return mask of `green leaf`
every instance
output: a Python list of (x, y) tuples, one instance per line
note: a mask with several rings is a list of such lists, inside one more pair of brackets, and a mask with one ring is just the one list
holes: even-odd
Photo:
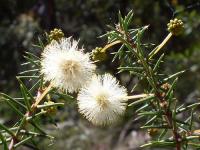
[[(5, 101), (12, 109), (13, 110), (19, 115), (22, 116), (24, 116), (23, 113), (22, 113), (17, 109), (19, 108), (15, 108), (17, 107), (13, 105), (15, 104), (10, 103), (12, 102), (16, 102), (14, 101), (13, 100), (12, 98), (10, 99), (5, 98)], [(2, 93), (1, 92), (1, 94), (2, 94)], [(8, 96), (8, 98), (9, 98), (9, 97)], [(10, 101), (11, 99), (11, 102)], [(22, 105), (21, 104), (21, 106), (22, 106)], [(25, 108), (26, 110), (26, 107)]]
[(21, 64), (21, 66), (24, 66), (32, 64), (39, 63), (35, 66), (38, 66), (40, 62), (39, 60), (36, 60), (32, 62), (26, 62)]
[(148, 108), (149, 104), (146, 104), (138, 108), (135, 112), (137, 113), (147, 108)]
[(124, 21), (122, 17), (120, 10), (118, 13), (118, 18), (120, 26), (123, 30), (124, 27)]
[(64, 103), (52, 103), (54, 104), (49, 104), (41, 105), (37, 105), (37, 108), (41, 109), (45, 108), (54, 107), (60, 106), (64, 106)]
[(40, 37), (38, 35), (38, 39), (39, 45), (43, 50), (45, 46), (44, 45)]
[(167, 125), (161, 125), (163, 124), (159, 125), (146, 125), (141, 127), (141, 129), (147, 129), (152, 128), (165, 129), (170, 129), (172, 128)]
[(132, 20), (134, 14), (132, 10), (130, 11), (129, 12), (125, 18), (125, 21), (127, 25), (127, 29), (128, 28)]
[(122, 44), (118, 51), (119, 52), (116, 52), (112, 60), (113, 63), (119, 55), (120, 57), (120, 55), (122, 52), (125, 46), (126, 45)]
[(175, 146), (175, 142), (171, 141), (173, 142), (163, 141), (153, 141), (151, 142), (150, 142), (141, 146), (142, 148), (147, 147), (162, 147)]
[(35, 132), (32, 131), (20, 130), (20, 134), (21, 133), (28, 135), (35, 136), (46, 137), (50, 139), (54, 139), (54, 137), (50, 135), (46, 135)]
[(4, 150), (9, 150), (8, 147), (7, 142), (3, 135), (0, 133), (0, 138), (3, 144), (4, 148)]
[(153, 71), (156, 71), (158, 68), (160, 64), (161, 63), (164, 56), (164, 52), (159, 58), (155, 65), (153, 69)]
[(192, 130), (193, 125), (194, 113), (194, 108), (191, 110), (190, 117), (189, 130)]
[(28, 110), (31, 111), (31, 106), (28, 98), (22, 85), (20, 83), (20, 88), (22, 96), (24, 100), (25, 104), (26, 105)]
[(13, 132), (8, 128), (2, 124), (0, 124), (0, 128), (3, 130), (4, 130), (13, 137), (15, 136)]
[(7, 101), (11, 101), (11, 102), (16, 104), (24, 108), (25, 109), (27, 109), (26, 106), (21, 103), (13, 98), (4, 93), (0, 93), (0, 94), (2, 97), (3, 98)]
[(18, 78), (34, 78), (38, 79), (40, 76), (36, 76), (32, 75), (33, 76), (15, 76)]
[(29, 92), (31, 92), (38, 86), (41, 81), (41, 79), (40, 79), (34, 84), (33, 85), (30, 89)]
[(27, 119), (28, 121), (40, 116), (46, 114), (47, 112), (48, 111), (44, 111), (44, 110), (40, 112), (33, 115), (29, 117), (27, 117)]
[(33, 72), (38, 72), (40, 70), (38, 69), (33, 69), (29, 70), (23, 71), (19, 73), (20, 75)]
[(143, 112), (137, 114), (139, 115), (151, 115), (149, 116), (156, 115), (161, 115), (162, 113), (163, 112), (151, 111), (147, 111)]
[(22, 140), (16, 144), (15, 143), (14, 148), (16, 148), (24, 144), (29, 141), (29, 140), (33, 138), (33, 136), (30, 136)]
[(65, 100), (74, 100), (74, 97), (67, 94), (61, 93), (60, 93), (53, 91), (53, 93), (59, 96)]
[(185, 70), (178, 72), (164, 79), (163, 81), (166, 82), (173, 78), (174, 78), (185, 72)]
[(129, 106), (137, 105), (138, 104), (142, 103), (147, 102), (155, 98), (154, 94), (153, 96), (146, 97), (142, 99), (135, 101), (128, 105)]
[(31, 105), (29, 100), (27, 96), (27, 94), (30, 98), (30, 100), (34, 101), (34, 97), (33, 96), (29, 91), (23, 82), (18, 78), (17, 79), (20, 84), (20, 86), (24, 99), (25, 103), (29, 110), (30, 110)]
[(196, 107), (200, 105), (200, 103), (196, 103), (189, 105), (182, 108), (181, 106), (181, 108), (176, 110), (176, 112), (177, 114), (188, 110)]
[(155, 120), (157, 120), (155, 119), (159, 116), (156, 115), (154, 116), (144, 124), (145, 126), (151, 123)]
[(117, 68), (120, 70), (127, 71), (132, 71), (139, 70), (139, 71), (143, 70), (143, 67), (132, 67), (128, 66), (126, 67), (121, 67)]
[(45, 135), (47, 135), (45, 131), (42, 129), (41, 128), (39, 125), (34, 122), (34, 120), (30, 120), (30, 124), (34, 127), (40, 132)]
[(176, 84), (178, 80), (178, 78), (176, 78), (171, 85), (170, 89), (167, 91), (166, 96), (167, 98), (173, 90), (174, 89), (175, 89)]
[(27, 116), (25, 114), (20, 121), (18, 122), (20, 122), (19, 125), (19, 126), (16, 132), (16, 135), (18, 135), (19, 131), (23, 128), (26, 121)]
[(161, 133), (158, 138), (159, 141), (162, 140), (162, 139), (166, 134), (168, 130), (169, 129), (163, 129)]
[(35, 60), (40, 60), (40, 58), (32, 53), (31, 53), (27, 51), (25, 53), (32, 58), (37, 59)]
[(25, 59), (32, 64), (38, 67), (40, 67), (39, 62), (41, 61), (36, 60), (38, 61), (33, 60), (30, 58), (26, 56), (24, 56)]

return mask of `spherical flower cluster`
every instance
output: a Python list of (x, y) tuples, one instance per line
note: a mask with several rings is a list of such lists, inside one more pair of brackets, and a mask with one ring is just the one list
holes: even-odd
[(42, 68), (40, 73), (44, 75), (44, 80), (47, 81), (51, 82), (53, 86), (66, 91), (70, 93), (76, 92), (90, 80), (92, 75), (93, 75), (95, 68), (96, 68), (92, 61), (90, 61), (89, 54), (85, 54), (82, 49), (78, 49), (78, 42), (69, 38), (62, 38), (58, 41), (54, 40), (49, 44), (46, 46), (42, 54), (41, 64)]
[(50, 31), (49, 37), (50, 41), (54, 40), (58, 41), (60, 39), (64, 37), (64, 34), (61, 29), (59, 29), (55, 28), (54, 30)]
[(106, 51), (102, 51), (102, 48), (100, 47), (96, 47), (96, 48), (92, 50), (92, 59), (95, 61), (103, 61), (107, 59)]
[(124, 114), (127, 104), (127, 92), (125, 88), (119, 85), (119, 82), (114, 77), (109, 74), (102, 75), (94, 75), (94, 71), (96, 67), (90, 59), (89, 54), (85, 54), (82, 49), (78, 49), (78, 42), (69, 38), (62, 38), (58, 40), (52, 40), (51, 43), (46, 46), (42, 54), (41, 65), (41, 74), (43, 74), (45, 82), (51, 82), (51, 85), (59, 89), (64, 90), (70, 93), (77, 92), (79, 91), (77, 99), (78, 106), (80, 113), (84, 115), (91, 122), (96, 125), (105, 125), (109, 124), (114, 123)]
[(102, 76), (93, 76), (90, 83), (86, 86), (81, 89), (78, 95), (78, 106), (80, 113), (84, 115), (91, 122), (96, 125), (105, 125), (109, 124), (114, 123), (120, 118), (120, 116), (124, 114), (126, 107), (127, 106), (125, 97), (127, 96), (127, 92), (125, 88), (119, 85), (118, 81), (114, 77), (109, 74), (106, 74)]
[(184, 24), (183, 24), (182, 20), (176, 18), (172, 20), (169, 20), (171, 21), (167, 24), (168, 28), (168, 31), (172, 33), (174, 35), (178, 35), (182, 32), (184, 28)]

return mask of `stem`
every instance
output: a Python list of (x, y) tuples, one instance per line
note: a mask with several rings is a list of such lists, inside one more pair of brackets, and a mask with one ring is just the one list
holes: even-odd
[(43, 99), (46, 95), (51, 89), (52, 88), (52, 84), (50, 84), (43, 92), (41, 95), (39, 91), (38, 94), (34, 103), (32, 104), (31, 109), (31, 110), (26, 112), (24, 117), (26, 118), (22, 119), (22, 121), (20, 125), (20, 127), (16, 133), (15, 132), (15, 136), (12, 136), (11, 142), (10, 142), (9, 146), (9, 150), (14, 150), (15, 145), (18, 141), (17, 137), (20, 132), (19, 132), (24, 126), (26, 122), (26, 120), (27, 122), (29, 117), (30, 119), (31, 114), (34, 113), (34, 112), (38, 105)]
[(126, 100), (135, 99), (142, 98), (150, 96), (153, 96), (155, 94), (140, 94), (138, 95), (134, 95), (125, 97)]
[[(165, 117), (164, 115), (166, 121), (167, 121), (168, 124), (172, 129), (173, 136), (176, 143), (176, 150), (181, 150), (181, 139), (182, 141), (181, 137), (177, 131), (177, 128), (175, 120), (174, 122), (172, 115), (173, 117), (172, 111), (167, 107), (169, 106), (165, 105), (163, 107), (165, 113)], [(165, 98), (164, 100), (163, 95), (162, 97), (158, 91), (156, 95), (157, 97), (160, 101), (161, 103), (165, 102)]]
[(104, 52), (109, 48), (113, 46), (114, 45), (119, 44), (117, 43), (121, 43), (121, 41), (119, 40), (116, 41), (108, 44), (100, 51)]
[(173, 34), (170, 32), (162, 42), (160, 45), (159, 45), (154, 49), (152, 51), (149, 55), (149, 59), (151, 59), (154, 55), (158, 53), (161, 48), (167, 43), (172, 36)]
[[(160, 86), (157, 81), (154, 77), (154, 76), (153, 72), (150, 66), (148, 66), (148, 62), (144, 59), (143, 54), (140, 49), (136, 51), (141, 54), (137, 57), (141, 63), (141, 66), (142, 64), (146, 73), (149, 78), (150, 80), (151, 78), (152, 84), (148, 79), (150, 85), (151, 85), (155, 92), (155, 96), (157, 97), (158, 101), (158, 105), (159, 109), (161, 109), (159, 103), (165, 103), (166, 100), (165, 99), (160, 92), (159, 88)], [(176, 143), (176, 150), (181, 150), (181, 145), (180, 140), (181, 142), (181, 137), (178, 133), (177, 130), (176, 123), (173, 119), (173, 115), (171, 110), (169, 109), (167, 105), (164, 105), (163, 110), (164, 108), (165, 116), (165, 120), (166, 120), (168, 124), (172, 129), (173, 136)], [(167, 42), (172, 36), (172, 32), (171, 34), (170, 32), (160, 45), (153, 50), (149, 55), (150, 60), (155, 54), (159, 52), (159, 51)], [(132, 40), (128, 40), (131, 45), (133, 45), (134, 44), (130, 41)], [(141, 47), (136, 47), (139, 48)], [(137, 54), (135, 55), (137, 56)]]
[(50, 84), (45, 90), (42, 94), (42, 95), (36, 98), (35, 103), (31, 106), (32, 110), (37, 107), (37, 106), (42, 100), (45, 96), (51, 89), (52, 88), (52, 84)]
[(176, 150), (181, 150), (181, 137), (178, 133), (177, 131), (176, 122), (174, 122), (171, 116), (171, 114), (168, 115), (167, 113), (167, 118), (170, 122), (170, 123), (172, 126), (172, 130), (174, 138), (176, 142)]

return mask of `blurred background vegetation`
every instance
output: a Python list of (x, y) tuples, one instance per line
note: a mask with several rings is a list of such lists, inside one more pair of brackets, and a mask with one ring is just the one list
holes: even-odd
[[(100, 39), (99, 36), (105, 33), (108, 28), (106, 25), (115, 25), (117, 22), (117, 14), (119, 10), (125, 15), (132, 9), (135, 14), (134, 19), (132, 23), (132, 27), (139, 27), (150, 24), (149, 29), (144, 38), (144, 42), (159, 44), (167, 34), (166, 25), (173, 17), (181, 18), (185, 24), (185, 31), (181, 36), (175, 37), (171, 40), (163, 50), (166, 52), (167, 56), (161, 70), (167, 74), (173, 73), (185, 69), (187, 70), (185, 74), (180, 77), (177, 93), (177, 97), (182, 101), (186, 103), (191, 103), (196, 100), (200, 95), (200, 4), (200, 0), (148, 0), (146, 1), (136, 0), (47, 0), (0, 0), (0, 91), (17, 96), (18, 92), (17, 90), (18, 86), (15, 77), (21, 69), (20, 64), (24, 62), (23, 55), (26, 50), (35, 54), (40, 55), (40, 50), (32, 46), (38, 43), (38, 37), (43, 38), (45, 33), (56, 27), (62, 29), (67, 37), (72, 35), (76, 40), (80, 39), (80, 45), (84, 45), (85, 49), (89, 52), (96, 47), (102, 47), (106, 44), (106, 39)], [(101, 150), (118, 149), (138, 149), (138, 146), (151, 138), (147, 131), (138, 131), (138, 122), (133, 122), (134, 114), (130, 109), (124, 122), (114, 127), (100, 128), (94, 127), (78, 115), (76, 105), (72, 102), (68, 102), (72, 105), (66, 105), (66, 107), (59, 111), (57, 115), (49, 119), (58, 125), (53, 125), (45, 124), (48, 129), (56, 138), (53, 145), (48, 141), (39, 141), (41, 150), (52, 149), (52, 150), (59, 149), (78, 149), (82, 150), (89, 149)], [(108, 58), (105, 62), (98, 63), (99, 68), (99, 72), (110, 72), (114, 73), (123, 85), (130, 87), (135, 83), (137, 79), (125, 73), (120, 75), (116, 73), (119, 62), (111, 63), (112, 55), (108, 54)], [(0, 111), (0, 122), (7, 124), (12, 124), (16, 119), (8, 107), (1, 102)], [(109, 51), (112, 52), (119, 47), (114, 47)], [(44, 122), (50, 121), (47, 118)]]

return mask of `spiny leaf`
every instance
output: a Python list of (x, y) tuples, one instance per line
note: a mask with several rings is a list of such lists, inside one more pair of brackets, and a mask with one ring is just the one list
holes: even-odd
[(26, 108), (26, 106), (21, 103), (13, 98), (4, 93), (0, 93), (0, 94), (2, 97), (3, 99), (3, 96), (6, 101), (11, 101), (11, 102), (16, 104), (24, 108), (25, 110)]
[(32, 64), (38, 67), (40, 66), (39, 63), (41, 61), (37, 61), (33, 60), (30, 58), (26, 56), (24, 56), (25, 59)]
[(24, 90), (25, 93), (29, 96), (32, 101), (34, 100), (34, 97), (33, 96), (29, 91), (25, 85), (20, 78), (17, 78), (18, 81)]
[(40, 60), (40, 58), (32, 53), (31, 53), (27, 51), (25, 53), (32, 58), (37, 59), (35, 60)]
[(151, 142), (150, 142), (141, 146), (142, 148), (147, 147), (162, 147), (175, 146), (175, 142), (171, 141), (172, 142), (164, 141), (153, 141)]
[(37, 72), (40, 70), (38, 69), (33, 69), (29, 70), (23, 71), (19, 73), (20, 75), (28, 73)]
[(24, 89), (22, 85), (20, 85), (20, 89), (24, 100), (25, 104), (26, 105), (28, 110), (31, 111), (31, 106), (28, 98)]
[(37, 105), (37, 108), (41, 109), (46, 108), (52, 107), (63, 106), (65, 104), (63, 103), (52, 103), (54, 104), (49, 104), (41, 105)]
[(30, 136), (22, 140), (16, 144), (15, 143), (14, 148), (16, 148), (22, 145), (28, 141), (32, 138), (34, 137), (32, 136)]
[(15, 76), (20, 79), (21, 78), (36, 78), (37, 79), (41, 76), (36, 76), (32, 75), (34, 76)]
[(128, 105), (129, 106), (137, 105), (138, 104), (142, 103), (147, 102), (155, 98), (154, 94), (153, 96), (146, 97), (142, 99), (135, 101)]
[(130, 11), (129, 12), (125, 18), (125, 21), (127, 25), (127, 29), (130, 24), (132, 20), (134, 14), (132, 10)]
[(164, 56), (164, 52), (159, 58), (155, 65), (153, 69), (153, 71), (156, 71), (160, 65), (160, 63), (161, 63)]
[(167, 98), (169, 96), (172, 91), (175, 87), (178, 80), (178, 78), (176, 78), (171, 85), (170, 89), (167, 91), (166, 96)]
[(163, 130), (159, 136), (158, 139), (159, 141), (162, 140), (162, 139), (166, 134), (168, 130), (169, 129), (163, 129)]
[(2, 124), (0, 122), (0, 127), (3, 131), (4, 130), (13, 137), (15, 136), (13, 132), (8, 128)]
[(185, 70), (178, 72), (164, 79), (163, 81), (166, 82), (171, 79), (176, 77), (185, 72)]
[(0, 138), (3, 144), (4, 148), (4, 150), (9, 150), (8, 147), (7, 142), (3, 135), (0, 133)]

